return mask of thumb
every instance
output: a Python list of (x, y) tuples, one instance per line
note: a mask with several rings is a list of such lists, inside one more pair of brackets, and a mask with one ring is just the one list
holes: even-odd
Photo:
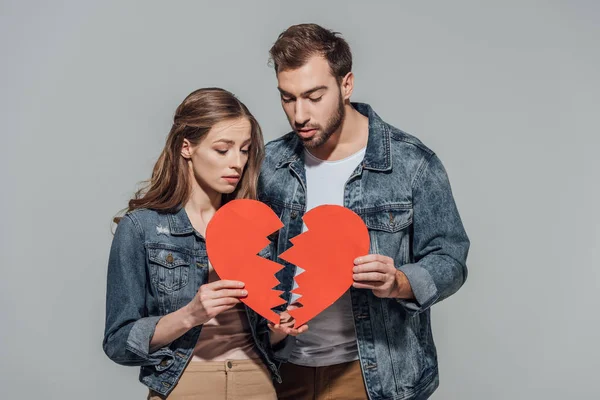
[(295, 309), (302, 308), (303, 306), (301, 303), (297, 302), (290, 304), (286, 309), (286, 311), (290, 311)]

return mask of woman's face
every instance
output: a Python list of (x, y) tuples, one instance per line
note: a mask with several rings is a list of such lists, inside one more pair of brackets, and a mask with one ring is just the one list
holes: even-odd
[(217, 123), (200, 141), (195, 147), (185, 138), (181, 153), (190, 163), (196, 180), (203, 190), (210, 194), (215, 193), (228, 194), (234, 191), (240, 180), (248, 160), (249, 148), (251, 141), (251, 125), (248, 119), (242, 118), (227, 120)]

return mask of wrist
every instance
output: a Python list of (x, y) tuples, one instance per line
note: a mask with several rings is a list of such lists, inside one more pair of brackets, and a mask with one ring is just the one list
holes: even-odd
[(202, 324), (195, 315), (190, 304), (187, 304), (187, 305), (181, 308), (182, 314), (182, 319), (184, 327), (188, 329), (188, 330), (193, 328), (194, 327)]
[(269, 338), (270, 343), (272, 346), (278, 344), (285, 339), (288, 335), (285, 333), (271, 329), (270, 331)]
[(396, 288), (395, 292), (392, 297), (399, 299), (410, 299), (415, 298), (409, 281), (405, 274), (401, 270), (397, 270), (395, 274)]

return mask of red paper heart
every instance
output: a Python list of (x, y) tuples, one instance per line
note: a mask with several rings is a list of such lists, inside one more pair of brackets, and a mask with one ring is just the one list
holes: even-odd
[[(324, 205), (312, 209), (303, 216), (308, 231), (291, 239), (293, 246), (278, 257), (305, 270), (295, 278), (299, 287), (292, 292), (302, 296), (300, 301), (304, 307), (289, 311), (296, 321), (295, 327), (301, 326), (335, 302), (352, 284), (353, 259), (368, 253), (370, 241), (368, 231), (361, 218), (349, 209), (334, 205)], [(257, 255), (269, 242), (267, 236), (284, 226), (268, 206), (255, 200), (234, 200), (220, 208), (207, 227), (206, 242), (209, 259), (221, 279), (239, 280), (245, 283), (249, 294), (242, 301), (269, 321), (279, 324), (279, 316), (271, 309), (285, 302), (278, 296), (283, 292), (271, 289), (279, 283), (274, 275), (282, 266)]]
[(303, 219), (307, 227), (307, 231), (291, 239), (293, 246), (278, 257), (305, 270), (295, 278), (299, 287), (291, 292), (302, 295), (299, 301), (304, 307), (288, 311), (295, 320), (295, 326), (299, 327), (327, 308), (346, 292), (353, 282), (353, 276), (354, 259), (368, 253), (370, 244), (369, 234), (366, 226), (359, 216), (347, 208), (335, 205), (322, 205), (312, 209), (304, 215)]

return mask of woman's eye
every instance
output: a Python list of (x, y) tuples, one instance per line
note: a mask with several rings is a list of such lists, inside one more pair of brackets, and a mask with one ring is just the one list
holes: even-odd
[(227, 150), (215, 149), (215, 152), (216, 150), (219, 154), (224, 155), (227, 153)]
[(244, 149), (240, 150), (242, 152), (240, 153), (247, 154), (249, 153), (249, 149)]

